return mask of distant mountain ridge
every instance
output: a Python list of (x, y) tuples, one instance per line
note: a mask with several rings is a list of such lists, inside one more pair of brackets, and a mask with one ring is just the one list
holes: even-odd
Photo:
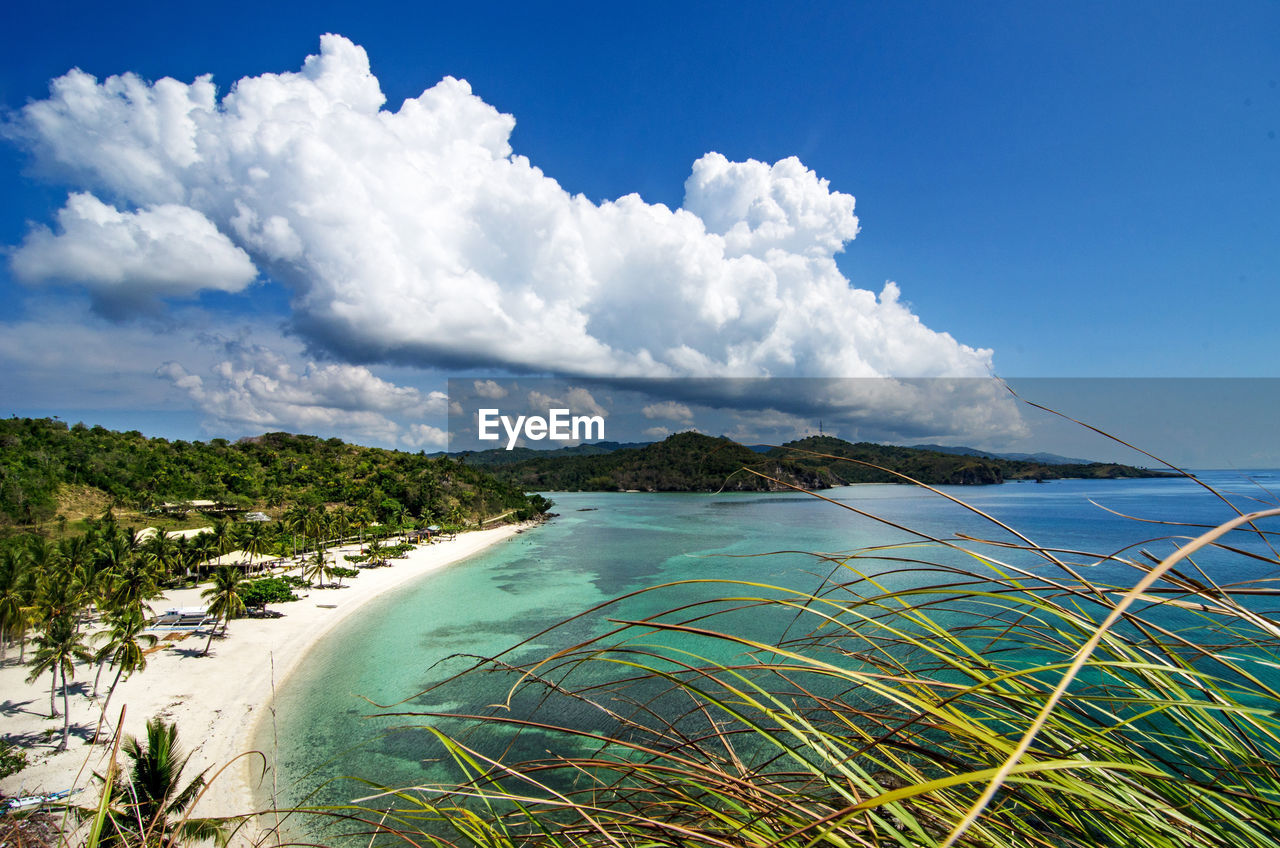
[(964, 446), (947, 446), (932, 444), (918, 444), (911, 446), (916, 449), (961, 455), (977, 456), (987, 458), (1034, 462), (1049, 465), (1079, 465), (1098, 464), (1096, 460), (1072, 458), (1046, 452), (1028, 453), (995, 453)]
[(610, 441), (601, 441), (553, 449), (538, 450), (525, 447), (518, 447), (507, 450), (503, 448), (494, 448), (481, 451), (461, 451), (449, 454), (439, 452), (430, 456), (448, 455), (453, 458), (465, 460), (468, 464), (483, 467), (509, 464), (526, 460), (546, 457), (587, 456), (611, 453), (619, 450), (636, 449), (648, 446), (652, 442), (637, 442), (625, 443)]

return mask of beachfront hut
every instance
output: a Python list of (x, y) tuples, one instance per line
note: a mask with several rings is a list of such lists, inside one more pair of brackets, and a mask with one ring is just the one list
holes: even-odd
[(247, 571), (260, 571), (280, 564), (284, 561), (277, 556), (264, 554), (252, 555), (242, 550), (235, 550), (208, 560), (201, 564), (200, 569), (212, 569), (222, 565), (230, 565), (245, 569)]

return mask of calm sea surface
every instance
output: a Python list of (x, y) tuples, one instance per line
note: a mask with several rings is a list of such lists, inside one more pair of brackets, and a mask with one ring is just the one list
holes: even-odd
[[(493, 656), (596, 604), (648, 586), (683, 579), (747, 580), (804, 589), (815, 589), (833, 566), (805, 552), (834, 554), (917, 538), (820, 500), (800, 494), (724, 495), (553, 493), (558, 518), (372, 603), (325, 638), (277, 694), (277, 721), (263, 723), (257, 746), (276, 753), (281, 805), (342, 803), (367, 791), (349, 777), (386, 785), (412, 785), (449, 779), (438, 748), (418, 726), (429, 720), (386, 713), (440, 711), (472, 712), (505, 700), (512, 678), (500, 674), (474, 675), (418, 695), (470, 665), (469, 656)], [(946, 491), (997, 517), (1046, 547), (1109, 553), (1135, 544), (1161, 556), (1171, 548), (1158, 537), (1188, 531), (1117, 517), (1100, 507), (1143, 518), (1214, 524), (1234, 516), (1230, 509), (1190, 480), (1164, 479), (1128, 481), (1061, 481), (950, 488)], [(1010, 539), (1004, 532), (935, 494), (908, 486), (864, 485), (822, 493), (841, 503), (939, 537), (968, 533), (992, 539)], [(512, 662), (525, 661), (598, 634), (610, 626), (605, 618), (634, 618), (698, 598), (727, 594), (725, 589), (695, 584), (637, 597), (539, 636), (507, 656)], [(1280, 472), (1202, 472), (1246, 512), (1277, 502), (1268, 490), (1280, 491)], [(1201, 561), (1221, 581), (1252, 579), (1273, 573), (1266, 564), (1217, 563)], [(1130, 586), (1136, 576), (1106, 564), (1090, 570), (1091, 579)], [(866, 560), (859, 567), (895, 580), (893, 562)]]

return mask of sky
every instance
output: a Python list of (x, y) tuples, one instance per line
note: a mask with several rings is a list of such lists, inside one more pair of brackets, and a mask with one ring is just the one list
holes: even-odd
[[(1264, 434), (1222, 438), (1228, 424), (1263, 419), (1276, 397), (1275, 319), (1280, 307), (1280, 7), (1273, 3), (753, 3), (539, 4), (129, 3), (35, 3), (5, 10), (0, 36), (0, 414), (48, 416), (188, 440), (286, 429), (418, 451), (443, 447), (449, 378), (557, 377), (597, 395), (630, 379), (690, 380), (847, 378), (1027, 380), (1078, 417), (1120, 422), (1130, 440), (1158, 439), (1151, 397), (1218, 398), (1186, 443), (1221, 442), (1196, 463), (1280, 463)], [(931, 403), (927, 427), (874, 428), (856, 406), (775, 391), (756, 411), (772, 427), (785, 418), (800, 436), (821, 416), (844, 435), (1071, 451), (1070, 441), (1028, 446), (1029, 428), (971, 402), (945, 408), (906, 390), (888, 408)]]

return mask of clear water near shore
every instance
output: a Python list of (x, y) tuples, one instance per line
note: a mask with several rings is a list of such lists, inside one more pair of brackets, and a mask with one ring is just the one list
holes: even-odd
[[(441, 752), (426, 733), (412, 728), (428, 720), (390, 713), (451, 711), (476, 712), (506, 699), (513, 678), (499, 674), (479, 675), (418, 695), (472, 664), (471, 656), (492, 656), (593, 605), (651, 585), (682, 579), (752, 580), (812, 590), (833, 566), (804, 552), (837, 553), (914, 538), (802, 494), (723, 494), (719, 495), (574, 493), (553, 495), (559, 518), (372, 602), (322, 640), (277, 694), (277, 719), (260, 726), (259, 750), (278, 750), (281, 805), (341, 804), (367, 792), (352, 777), (394, 787), (448, 780), (451, 772), (436, 761)], [(1190, 480), (1061, 481), (947, 489), (1047, 546), (1107, 553), (1177, 531), (1171, 528), (1139, 523), (1103, 511), (1090, 500), (1122, 513), (1146, 518), (1212, 524), (1231, 518), (1233, 512)], [(940, 537), (963, 531), (988, 538), (1008, 538), (987, 522), (923, 489), (867, 484), (823, 493), (841, 502)], [(527, 660), (596, 635), (610, 626), (604, 618), (635, 618), (696, 598), (724, 594), (724, 587), (693, 585), (641, 596), (543, 635), (507, 657), (512, 661)], [(1260, 508), (1257, 499), (1275, 501), (1262, 487), (1280, 483), (1280, 472), (1228, 472), (1202, 475), (1246, 510)], [(1135, 575), (1102, 565), (1090, 578), (1130, 586)], [(1233, 566), (1232, 580), (1262, 577), (1269, 565)], [(519, 744), (540, 755), (536, 734), (524, 734)], [(1143, 544), (1157, 556), (1170, 550), (1168, 542)], [(891, 572), (892, 563), (867, 561), (864, 567)], [(531, 708), (528, 702), (514, 702), (517, 711)], [(593, 720), (584, 707), (581, 721)]]

